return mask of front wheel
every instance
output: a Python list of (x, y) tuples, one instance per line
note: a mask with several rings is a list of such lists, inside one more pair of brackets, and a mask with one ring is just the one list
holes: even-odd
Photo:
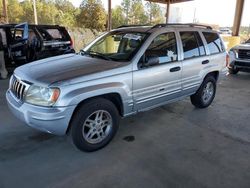
[(205, 108), (209, 106), (212, 103), (215, 96), (216, 90), (216, 81), (214, 77), (213, 76), (209, 76), (205, 78), (202, 84), (196, 93), (190, 97), (193, 105), (198, 108)]
[(114, 104), (110, 101), (102, 98), (98, 99), (94, 99), (83, 104), (78, 110), (75, 114), (72, 120), (71, 127), (71, 134), (73, 142), (77, 148), (83, 151), (94, 151), (100, 149), (108, 144), (112, 139), (117, 131), (119, 124), (119, 114), (117, 109)]

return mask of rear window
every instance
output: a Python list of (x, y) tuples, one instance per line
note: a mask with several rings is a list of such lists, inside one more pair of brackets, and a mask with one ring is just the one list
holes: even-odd
[(203, 32), (203, 34), (207, 43), (210, 53), (210, 54), (214, 54), (218, 53), (223, 52), (225, 51), (222, 41), (217, 33), (205, 32)]
[(46, 29), (46, 30), (50, 35), (51, 36), (55, 39), (62, 39), (63, 38), (62, 35), (58, 29)]
[(63, 32), (60, 28), (56, 29), (58, 28), (47, 28), (41, 27), (39, 28), (38, 26), (37, 30), (38, 29), (40, 33), (44, 40), (70, 40), (65, 33), (66, 32)]

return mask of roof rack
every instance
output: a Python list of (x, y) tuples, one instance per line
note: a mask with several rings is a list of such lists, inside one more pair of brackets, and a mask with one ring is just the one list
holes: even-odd
[(119, 28), (134, 27), (147, 26), (151, 26), (148, 24), (141, 24), (137, 25), (122, 25), (118, 27), (117, 26), (117, 30)]
[(207, 25), (197, 24), (189, 23), (183, 24), (185, 23), (170, 23), (166, 24), (157, 24), (150, 29), (157, 28), (172, 26), (182, 26), (197, 27), (209, 29), (212, 29), (212, 27)]

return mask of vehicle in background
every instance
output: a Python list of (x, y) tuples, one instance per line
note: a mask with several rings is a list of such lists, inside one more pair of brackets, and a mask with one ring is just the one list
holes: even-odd
[(241, 44), (234, 47), (229, 50), (229, 62), (228, 67), (230, 75), (231, 74), (236, 74), (240, 71), (246, 72), (250, 72), (250, 40), (249, 38), (246, 42)]
[(95, 40), (78, 54), (71, 54), (59, 56), (37, 61), (17, 68), (10, 80), (10, 87), (6, 94), (9, 107), (16, 116), (30, 126), (46, 132), (58, 135), (68, 134), (72, 136), (73, 142), (80, 150), (92, 151), (102, 148), (111, 141), (118, 129), (120, 117), (125, 117), (131, 115), (179, 100), (190, 96), (191, 102), (196, 108), (206, 108), (211, 104), (215, 96), (217, 83), (219, 79), (227, 73), (226, 62), (226, 52), (225, 47), (218, 33), (208, 26), (189, 24), (158, 24), (154, 26), (125, 26), (106, 33)]
[(232, 30), (226, 27), (221, 28), (219, 30), (219, 34), (224, 35), (230, 35), (231, 37), (232, 33)]
[(17, 24), (8, 24), (0, 25), (0, 32), (1, 32), (5, 55), (6, 69), (11, 70), (19, 66), (27, 63), (33, 61), (49, 57), (65, 54), (71, 53), (75, 53), (73, 48), (73, 44), (70, 36), (65, 27), (60, 26), (56, 25), (33, 25), (25, 23), (15, 25)]

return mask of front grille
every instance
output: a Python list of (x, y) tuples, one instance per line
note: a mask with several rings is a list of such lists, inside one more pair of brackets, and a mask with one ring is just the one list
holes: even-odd
[(14, 76), (12, 78), (11, 84), (11, 88), (10, 88), (12, 92), (15, 96), (17, 99), (22, 101), (24, 99), (24, 95), (27, 88), (27, 85), (25, 83), (18, 79)]
[(237, 66), (247, 67), (250, 68), (250, 61), (249, 63), (247, 62), (236, 61), (235, 64)]
[(250, 59), (250, 50), (238, 50), (238, 58), (243, 59)]

